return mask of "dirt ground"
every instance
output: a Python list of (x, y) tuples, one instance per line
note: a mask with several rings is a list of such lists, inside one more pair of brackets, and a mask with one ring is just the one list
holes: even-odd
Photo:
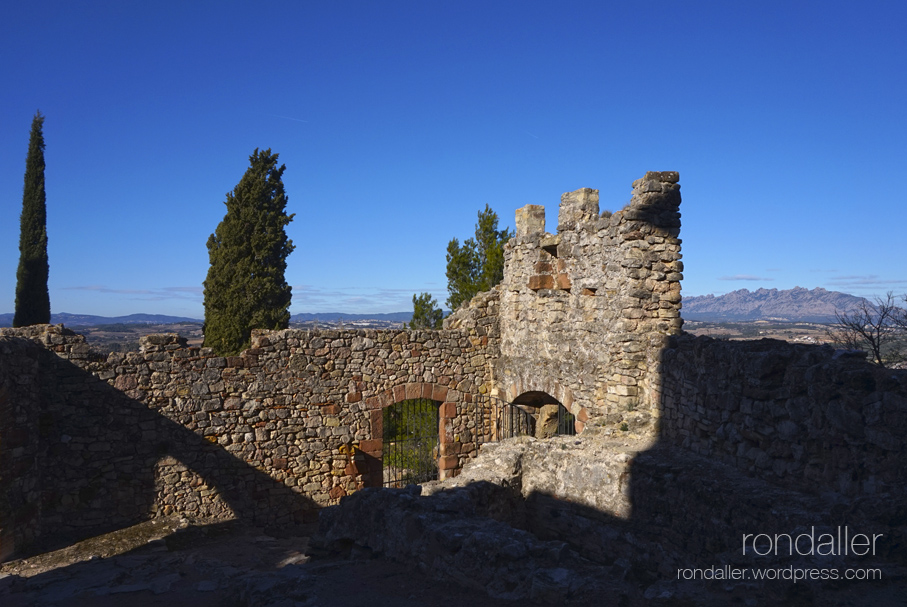
[(344, 557), (313, 558), (309, 553), (309, 537), (315, 528), (297, 528), (290, 531), (244, 529), (232, 524), (190, 525), (176, 518), (158, 520), (88, 540), (63, 549), (0, 565), (0, 605), (7, 607), (45, 606), (88, 607), (175, 607), (183, 604), (198, 607), (280, 606), (367, 607), (390, 605), (397, 607), (460, 604), (482, 607), (503, 604), (481, 593), (446, 582), (440, 582), (400, 564), (359, 553)]
[[(15, 607), (213, 607), (413, 607), (461, 605), (484, 607), (518, 604), (498, 599), (450, 581), (439, 581), (405, 565), (357, 551), (345, 556), (319, 556), (308, 546), (315, 526), (281, 529), (246, 528), (235, 523), (189, 524), (187, 520), (174, 517), (154, 520), (48, 552), (0, 565), (0, 607)], [(638, 607), (652, 605), (679, 607), (739, 605), (747, 607), (778, 604), (810, 606), (894, 606), (907, 604), (907, 571), (899, 567), (887, 572), (896, 574), (881, 583), (843, 585), (813, 594), (803, 587), (752, 588), (750, 593), (718, 587), (703, 587), (698, 595), (665, 597), (637, 592), (597, 597), (591, 604), (598, 606)], [(578, 607), (578, 602), (566, 601), (556, 603)], [(524, 600), (519, 605), (533, 604)]]

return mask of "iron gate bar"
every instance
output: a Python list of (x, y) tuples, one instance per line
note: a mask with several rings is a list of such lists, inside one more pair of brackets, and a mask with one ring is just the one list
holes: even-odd
[(439, 403), (428, 399), (410, 399), (395, 404), (383, 410), (383, 423), (384, 433), (383, 440), (382, 463), (383, 486), (398, 487), (425, 482), (438, 479), (439, 437)]

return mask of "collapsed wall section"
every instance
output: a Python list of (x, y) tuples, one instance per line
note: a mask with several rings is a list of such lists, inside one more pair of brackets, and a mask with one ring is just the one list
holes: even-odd
[(544, 207), (529, 204), (516, 212), (516, 235), (505, 246), (505, 277), (498, 289), (500, 300), (501, 355), (496, 364), (494, 380), (504, 399), (511, 400), (528, 391), (549, 393), (578, 417), (578, 430), (588, 423), (645, 432), (653, 432), (659, 413), (661, 383), (655, 368), (667, 337), (679, 333), (682, 327), (680, 285), (682, 277), (678, 174), (674, 172), (650, 172), (634, 183), (631, 202), (621, 211), (600, 213), (598, 191), (586, 188), (562, 195), (557, 235), (544, 231)]

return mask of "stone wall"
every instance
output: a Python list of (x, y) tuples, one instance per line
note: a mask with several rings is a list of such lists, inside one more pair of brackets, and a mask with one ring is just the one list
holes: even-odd
[(529, 204), (516, 212), (516, 235), (505, 247), (505, 277), (497, 292), (500, 303), (501, 354), (494, 368), (494, 381), (500, 397), (511, 402), (527, 392), (544, 392), (554, 397), (578, 418), (578, 430), (591, 421), (618, 429), (624, 424), (632, 430), (650, 431), (659, 412), (660, 378), (654, 370), (668, 336), (680, 333), (680, 282), (682, 278), (678, 174), (674, 172), (650, 172), (634, 183), (632, 197), (627, 207), (612, 214), (599, 212), (598, 191), (586, 188), (562, 195), (557, 235), (545, 232), (544, 207)]
[(26, 545), (34, 540), (40, 528), (40, 487), (38, 483), (37, 453), (40, 429), (39, 420), (38, 394), (35, 389), (39, 382), (36, 354), (41, 348), (29, 342), (21, 343), (0, 339), (0, 447), (0, 562), (13, 555), (17, 546)]
[(660, 365), (663, 385), (661, 440), (724, 463), (778, 485), (815, 492), (831, 491), (847, 496), (903, 495), (907, 482), (907, 445), (907, 371), (890, 370), (868, 363), (861, 353), (836, 351), (829, 346), (802, 345), (773, 340), (733, 342), (686, 335), (672, 339)]
[(475, 455), (477, 443), (491, 438), (491, 415), (477, 410), (487, 390), (489, 340), (496, 341), (486, 326), (468, 325), (457, 331), (255, 331), (250, 349), (235, 357), (216, 357), (210, 350), (188, 347), (176, 334), (144, 337), (141, 352), (115, 353), (104, 359), (92, 353), (82, 337), (55, 325), (3, 330), (0, 334), (2, 353), (0, 396), (1, 453), (5, 463), (0, 480), (10, 496), (0, 508), (0, 528), (8, 533), (18, 519), (31, 521), (17, 532), (19, 545), (35, 537), (35, 529), (62, 537), (131, 523), (158, 514), (244, 518), (264, 524), (283, 524), (310, 519), (318, 507), (334, 503), (357, 488), (381, 485), (382, 408), (410, 398), (431, 398), (440, 407), (440, 465), (442, 478), (456, 474), (466, 459)]

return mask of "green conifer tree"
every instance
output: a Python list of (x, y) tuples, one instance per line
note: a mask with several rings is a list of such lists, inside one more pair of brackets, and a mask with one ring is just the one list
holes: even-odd
[(250, 157), (250, 167), (232, 193), (227, 193), (227, 213), (208, 240), (210, 266), (204, 286), (205, 323), (204, 328), (204, 344), (222, 355), (236, 354), (249, 345), (252, 328), (283, 329), (288, 327), (290, 316), (291, 288), (285, 280), (286, 260), (295, 247), (287, 237), (285, 228), (295, 216), (286, 214), (287, 198), (282, 181), (285, 165), (277, 166), (278, 154), (256, 149)]
[(508, 230), (498, 230), (499, 217), (486, 203), (485, 210), (479, 212), (475, 232), (475, 238), (469, 238), (461, 245), (455, 237), (448, 243), (447, 256), (448, 299), (446, 303), (451, 310), (455, 310), (464, 302), (468, 301), (479, 292), (489, 290), (502, 280), (504, 264), (503, 246), (514, 234)]
[(20, 219), (20, 257), (18, 269), (13, 327), (19, 327), (50, 322), (50, 304), (48, 288), (49, 267), (47, 251), (45, 173), (43, 125), (44, 116), (37, 112), (32, 123), (24, 182), (23, 203)]
[(423, 292), (419, 295), (414, 294), (412, 299), (414, 308), (413, 316), (408, 326), (409, 329), (421, 329), (436, 330), (442, 328), (443, 316), (443, 311), (437, 307), (437, 301), (428, 293)]

